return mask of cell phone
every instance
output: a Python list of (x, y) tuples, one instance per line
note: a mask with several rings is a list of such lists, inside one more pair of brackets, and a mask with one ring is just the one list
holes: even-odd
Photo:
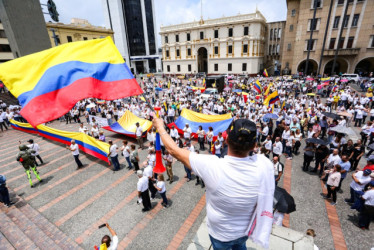
[(97, 227), (100, 229), (107, 226), (105, 225), (107, 224), (103, 224)]

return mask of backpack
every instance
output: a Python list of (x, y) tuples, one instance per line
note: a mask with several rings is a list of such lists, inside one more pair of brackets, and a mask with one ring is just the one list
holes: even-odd
[(30, 151), (28, 150), (24, 151), (20, 151), (20, 152), (17, 158), (17, 161), (21, 162), (23, 164), (29, 163), (33, 162), (33, 157), (31, 155)]

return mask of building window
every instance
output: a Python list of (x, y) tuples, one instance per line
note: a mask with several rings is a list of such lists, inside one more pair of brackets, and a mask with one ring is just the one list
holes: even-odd
[(250, 27), (246, 26), (244, 28), (244, 36), (247, 36), (249, 33), (249, 28)]
[(296, 14), (296, 10), (294, 9), (292, 9), (291, 14), (291, 16), (295, 16)]
[(309, 19), (309, 31), (310, 31), (314, 30), (313, 31), (317, 30), (317, 26), (318, 20), (316, 17), (316, 19), (312, 20), (314, 19)]
[(345, 38), (343, 36), (340, 40), (338, 45), (340, 49), (343, 48)]
[(232, 54), (232, 45), (229, 45), (228, 48), (228, 54)]
[(347, 48), (352, 48), (354, 39), (354, 37), (349, 37), (348, 39)]
[(272, 47), (273, 46), (269, 45), (269, 55), (271, 55), (272, 51)]
[(245, 44), (243, 46), (243, 53), (248, 53), (248, 46), (249, 45)]
[(169, 58), (170, 57), (170, 53), (169, 50), (166, 50), (166, 58)]
[(6, 38), (6, 35), (4, 30), (0, 30), (0, 38)]
[(277, 37), (277, 27), (276, 29), (275, 27), (274, 32), (273, 38), (276, 39)]
[(176, 56), (179, 57), (180, 57), (180, 50), (178, 48), (176, 51)]
[(271, 29), (270, 32), (270, 40), (272, 40), (273, 34), (273, 29)]
[(87, 37), (83, 37), (83, 40), (88, 40), (88, 38)]
[(348, 25), (348, 23), (350, 15), (345, 15), (347, 16), (344, 16), (343, 22), (343, 26), (345, 29)]
[(214, 49), (214, 54), (217, 55), (218, 55), (218, 46), (215, 46)]
[(11, 52), (11, 49), (9, 45), (7, 44), (0, 44), (0, 52)]
[(306, 50), (310, 50), (313, 51), (315, 50), (316, 40), (317, 39), (313, 39), (311, 40), (307, 40), (306, 43)]
[(340, 16), (336, 16), (334, 20), (333, 27), (334, 28), (338, 28), (340, 20)]
[(167, 65), (167, 72), (170, 72), (170, 65)]
[(352, 21), (352, 27), (357, 27), (360, 14), (355, 14)]
[(280, 49), (280, 45), (278, 45), (280, 44), (276, 45), (276, 55), (279, 55)]
[(282, 30), (280, 27), (278, 30), (278, 37), (280, 40), (281, 36)]
[(69, 43), (72, 42), (72, 37), (71, 36), (67, 36), (67, 40)]
[(331, 38), (330, 40), (329, 49), (334, 49), (336, 40), (336, 38)]
[(374, 35), (372, 35), (371, 38), (371, 46), (369, 47), (374, 48)]
[(168, 43), (168, 36), (165, 36), (165, 43)]
[(214, 30), (214, 38), (218, 38), (219, 36), (219, 31), (218, 30)]
[(315, 8), (321, 8), (322, 6), (322, 0), (314, 0), (311, 8), (317, 7)]
[(181, 66), (179, 65), (177, 65), (177, 71), (180, 72), (181, 70)]
[(229, 63), (228, 66), (228, 71), (232, 71), (232, 63)]
[(233, 36), (233, 28), (229, 28), (228, 31), (228, 36), (231, 37)]
[(192, 70), (191, 64), (188, 64), (188, 71), (191, 72)]
[(179, 42), (179, 35), (177, 35), (179, 34), (175, 35), (175, 38), (176, 42)]
[(187, 51), (187, 55), (190, 56), (191, 56), (191, 48), (188, 48)]
[(247, 63), (242, 63), (242, 70), (243, 72), (247, 71)]
[(294, 27), (292, 24), (289, 26), (289, 31), (292, 32)]
[(204, 32), (201, 31), (200, 34), (200, 38), (201, 40), (204, 39)]
[(292, 50), (291, 49), (291, 43), (288, 43), (287, 48), (288, 51)]
[(187, 33), (187, 41), (190, 41), (190, 33)]
[(218, 64), (214, 64), (214, 71), (218, 71)]
[(338, 4), (344, 4), (344, 1), (346, 0), (338, 0)]
[(289, 62), (286, 62), (286, 68), (289, 68)]

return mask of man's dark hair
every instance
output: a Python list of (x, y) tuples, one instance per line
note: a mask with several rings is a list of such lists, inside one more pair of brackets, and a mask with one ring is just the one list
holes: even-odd
[(103, 244), (104, 242), (108, 248), (109, 247), (111, 242), (111, 240), (110, 236), (107, 235), (103, 236), (101, 243)]

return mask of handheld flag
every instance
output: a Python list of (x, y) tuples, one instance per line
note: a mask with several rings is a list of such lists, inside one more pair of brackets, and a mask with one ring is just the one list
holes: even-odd
[(163, 103), (163, 106), (166, 113), (168, 110), (168, 106), (165, 100)]
[(260, 82), (259, 81), (258, 79), (254, 84), (254, 88), (260, 95), (262, 92), (262, 87)]
[(110, 37), (102, 39), (70, 43), (13, 60), (0, 65), (0, 78), (12, 94), (17, 97), (22, 107), (21, 114), (33, 126), (56, 119), (67, 113), (80, 100), (91, 97), (107, 100), (112, 100), (142, 94), (142, 90), (121, 56)]
[(264, 69), (263, 74), (265, 77), (268, 77), (268, 74), (266, 69)]
[(270, 105), (276, 103), (278, 100), (279, 102), (279, 99), (278, 92), (276, 91), (272, 93), (264, 100), (264, 105)]
[(283, 101), (281, 108), (281, 110), (283, 110), (285, 106), (286, 102), (287, 101)]
[(268, 86), (265, 92), (265, 95), (266, 97), (269, 93), (271, 86), (272, 88), (273, 83), (271, 82)]

